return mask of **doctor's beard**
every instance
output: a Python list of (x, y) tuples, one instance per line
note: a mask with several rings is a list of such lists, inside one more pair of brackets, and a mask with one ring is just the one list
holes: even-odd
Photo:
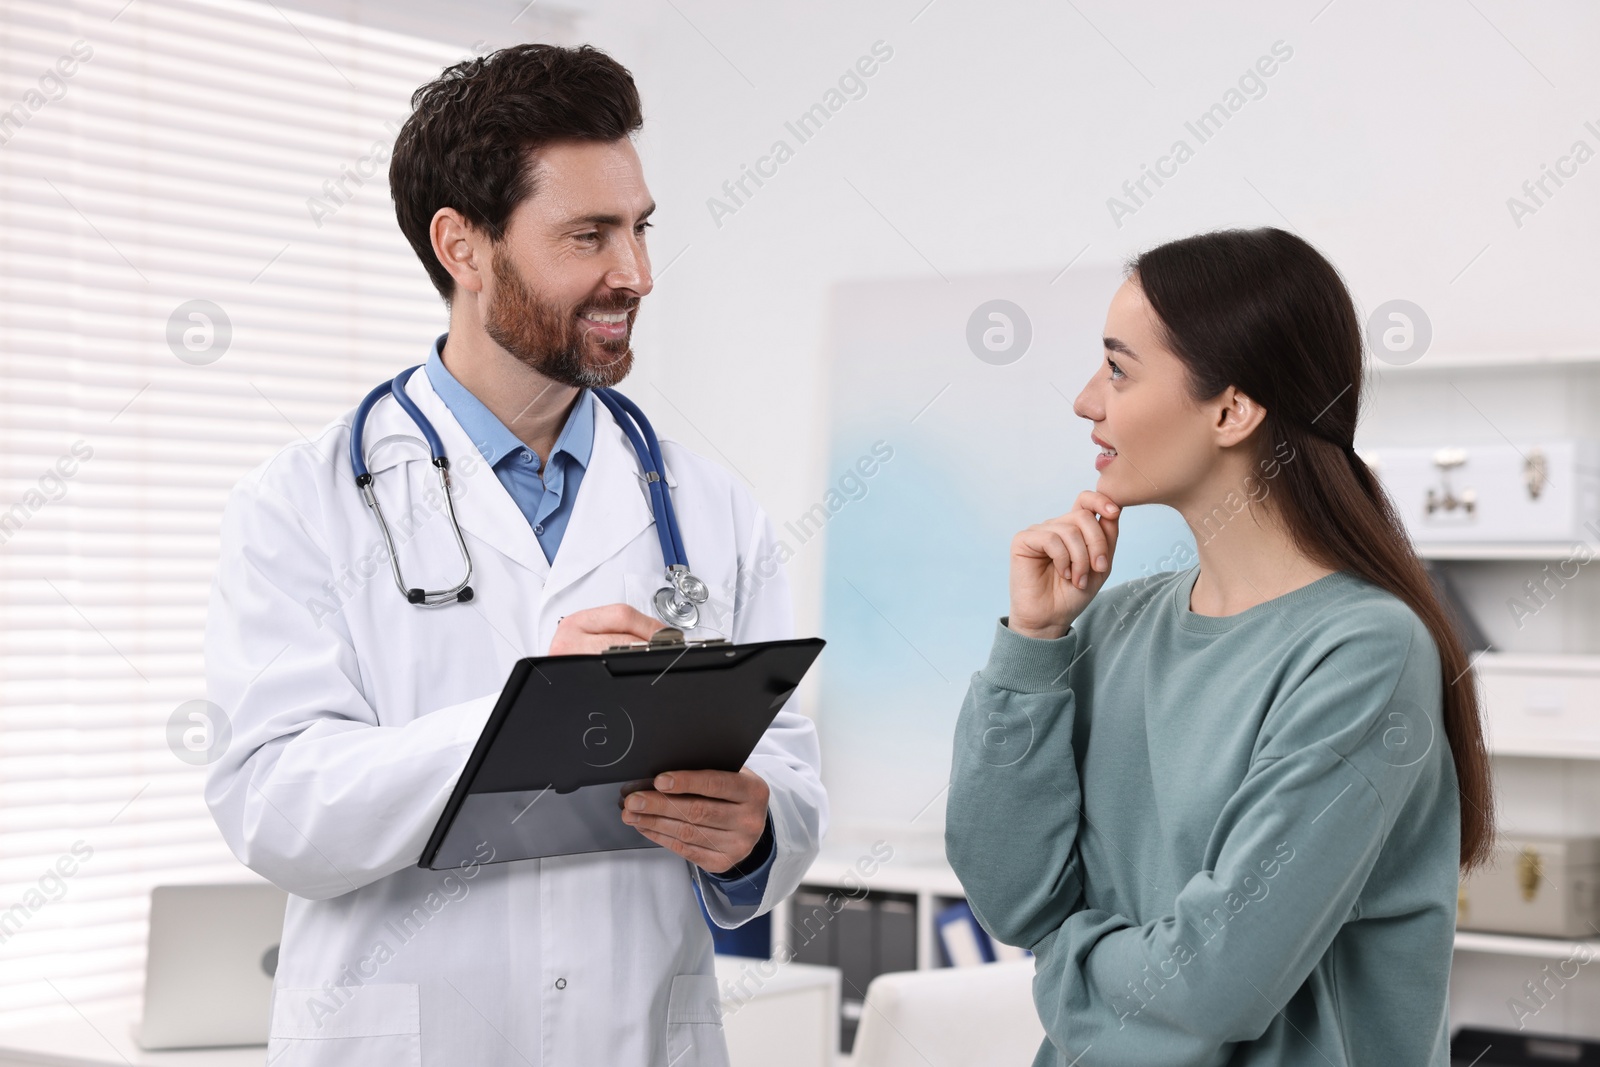
[[(639, 304), (636, 297), (592, 298), (566, 310), (540, 298), (501, 249), (495, 249), (490, 260), (496, 283), (496, 297), (485, 313), (484, 328), (488, 336), (515, 358), (552, 381), (581, 388), (609, 387), (625, 379), (632, 367), (631, 328)], [(627, 312), (629, 333), (614, 341), (591, 341), (577, 311)]]

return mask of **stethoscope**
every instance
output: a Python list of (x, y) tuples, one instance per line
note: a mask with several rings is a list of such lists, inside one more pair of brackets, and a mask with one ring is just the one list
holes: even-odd
[[(419, 367), (411, 367), (373, 389), (361, 402), (353, 417), (349, 448), (356, 486), (377, 520), (385, 543), (395, 584), (408, 603), (425, 607), (472, 600), (474, 594), (469, 584), (473, 565), (454, 509), (444, 445), (427, 418), (405, 391), (406, 382)], [(366, 465), (363, 448), (364, 425), (371, 408), (386, 395), (392, 396), (421, 432), (427, 443), (443, 494), (446, 510), (466, 570), (461, 581), (449, 589), (429, 590), (405, 585), (393, 539), (373, 490), (373, 478)], [(658, 617), (667, 625), (682, 630), (693, 629), (699, 622), (699, 606), (708, 600), (708, 587), (691, 573), (669, 490), (662, 473), (664, 466), (657, 436), (643, 412), (627, 398), (607, 387), (590, 390), (607, 407), (628, 438), (643, 469), (666, 570), (667, 586), (655, 592), (653, 603)]]

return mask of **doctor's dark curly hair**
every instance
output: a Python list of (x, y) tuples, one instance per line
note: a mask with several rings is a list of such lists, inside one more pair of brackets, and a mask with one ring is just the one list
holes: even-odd
[(397, 136), (389, 170), (389, 181), (399, 226), (447, 303), (453, 295), (454, 281), (434, 253), (429, 233), (432, 219), (440, 208), (451, 207), (497, 242), (503, 238), (506, 222), (519, 203), (535, 194), (534, 155), (544, 145), (561, 141), (617, 141), (639, 129), (643, 122), (639, 96), (630, 72), (604, 52), (587, 45), (576, 48), (534, 43), (508, 47), (446, 68), (439, 77), (417, 89), (411, 99), (413, 110)]

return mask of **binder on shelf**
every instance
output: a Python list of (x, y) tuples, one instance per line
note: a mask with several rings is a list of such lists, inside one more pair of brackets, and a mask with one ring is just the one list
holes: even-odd
[(837, 957), (834, 946), (834, 928), (831, 911), (828, 907), (828, 891), (802, 886), (791, 897), (789, 928), (789, 946), (796, 962), (824, 966), (837, 966)]
[(994, 962), (995, 957), (992, 943), (987, 933), (983, 930), (966, 901), (960, 901), (941, 910), (935, 917), (935, 925), (947, 965), (954, 966), (971, 966)]
[(875, 907), (869, 899), (845, 899), (834, 920), (836, 927), (835, 939), (836, 965), (840, 968), (842, 997), (847, 1000), (862, 1000), (876, 972), (874, 965), (874, 947)]
[(915, 903), (911, 899), (883, 898), (876, 902), (877, 950), (875, 969), (876, 974), (917, 970), (917, 940)]
[(887, 972), (917, 970), (917, 903), (913, 894), (874, 891), (856, 897), (835, 888), (804, 884), (793, 893), (789, 921), (789, 947), (796, 961), (837, 967), (841, 970), (840, 1052), (850, 1053), (862, 1012), (865, 993), (874, 978)]

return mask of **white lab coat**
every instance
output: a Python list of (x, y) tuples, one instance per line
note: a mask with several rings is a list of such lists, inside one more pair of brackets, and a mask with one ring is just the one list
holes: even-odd
[[(700, 1067), (726, 1064), (711, 941), (692, 892), (695, 879), (719, 925), (739, 926), (793, 891), (817, 853), (828, 817), (814, 726), (791, 709), (779, 713), (747, 764), (769, 784), (777, 854), (761, 905), (735, 907), (697, 867), (662, 848), (468, 866), (453, 873), (420, 869), (418, 859), (515, 660), (546, 653), (560, 616), (621, 600), (648, 612), (664, 566), (638, 460), (614, 419), (596, 400), (594, 448), (558, 555), (548, 564), (527, 521), (420, 371), (407, 389), (437, 430), (452, 460), (455, 506), (473, 562), (472, 602), (425, 609), (406, 604), (392, 582), (376, 524), (354, 485), (348, 455), (350, 415), (261, 465), (237, 485), (226, 507), (206, 635), (207, 694), (231, 722), (232, 740), (210, 769), (205, 796), (224, 838), (242, 862), (291, 894), (275, 982), (269, 1055), (274, 1066), (531, 1065), (535, 1067)], [(690, 563), (713, 590), (708, 617), (689, 637), (723, 636), (741, 642), (792, 637), (790, 600), (770, 522), (728, 472), (667, 440), (662, 449)], [(391, 399), (371, 412), (364, 438), (377, 492), (396, 537), (407, 584), (448, 588), (460, 577), (460, 559), (420, 434)]]

